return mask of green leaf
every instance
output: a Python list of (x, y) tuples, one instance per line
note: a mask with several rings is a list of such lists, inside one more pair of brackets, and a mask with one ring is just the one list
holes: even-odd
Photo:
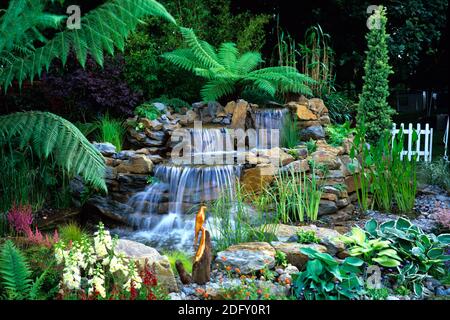
[(378, 222), (374, 219), (370, 219), (372, 220), (367, 221), (365, 225), (365, 230), (374, 237), (376, 235), (376, 231), (378, 227)]
[(450, 234), (442, 234), (438, 236), (437, 239), (441, 242), (445, 244), (450, 244)]
[(384, 255), (376, 258), (371, 259), (376, 262), (380, 265), (384, 267), (392, 268), (400, 265), (400, 261), (397, 260)]
[(364, 261), (360, 259), (353, 257), (347, 257), (346, 259), (345, 257), (344, 263), (348, 264), (352, 266), (359, 267), (363, 265), (364, 263)]
[(413, 289), (416, 296), (421, 297), (422, 297), (423, 293), (423, 287), (421, 283), (415, 282), (413, 284)]

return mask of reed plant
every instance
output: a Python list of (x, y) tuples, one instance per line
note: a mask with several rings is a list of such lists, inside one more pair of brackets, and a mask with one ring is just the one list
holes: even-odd
[(369, 209), (370, 199), (370, 184), (372, 176), (370, 171), (373, 161), (370, 152), (370, 146), (366, 142), (366, 128), (363, 121), (357, 130), (350, 153), (350, 157), (358, 160), (360, 170), (352, 165), (348, 168), (353, 172), (353, 176), (359, 208), (362, 213)]
[(124, 126), (122, 121), (115, 119), (111, 118), (107, 113), (98, 121), (98, 125), (99, 133), (97, 139), (101, 142), (108, 142), (112, 144), (116, 147), (116, 151), (119, 152), (122, 150), (122, 146), (124, 141), (126, 130)]
[(284, 117), (281, 132), (281, 146), (287, 148), (292, 149), (298, 146), (299, 142), (300, 133), (300, 129), (298, 124), (297, 117), (292, 115), (289, 113)]
[(291, 170), (280, 173), (275, 178), (273, 185), (265, 189), (266, 193), (270, 196), (276, 208), (278, 220), (285, 224), (295, 222), (313, 221), (317, 220), (318, 216), (318, 211), (322, 194), (322, 189), (316, 171), (314, 164), (310, 175), (300, 172), (295, 172)]
[[(270, 199), (266, 196), (262, 194), (258, 195), (247, 193), (239, 182), (237, 182), (234, 195), (233, 196), (228, 192), (223, 193), (218, 199), (212, 202), (209, 206), (208, 214), (210, 215), (207, 223), (214, 243), (214, 250), (220, 251), (225, 249), (232, 245), (253, 241), (262, 241), (269, 242), (275, 240), (276, 224), (277, 221), (276, 216), (272, 215), (268, 209), (270, 206)], [(250, 206), (255, 205), (256, 211)]]
[[(351, 156), (355, 157), (359, 160), (361, 167), (361, 173), (354, 173), (355, 184), (360, 188), (357, 192), (360, 209), (364, 211), (375, 208), (384, 211), (392, 211), (395, 207), (399, 213), (408, 213), (412, 211), (414, 207), (417, 190), (417, 169), (416, 158), (412, 157), (411, 161), (401, 155), (404, 143), (404, 136), (403, 132), (399, 132), (393, 140), (390, 133), (383, 134), (376, 144), (368, 145), (365, 140), (364, 124), (359, 129), (354, 141), (354, 145), (351, 152)], [(417, 134), (414, 134), (412, 139), (414, 144), (417, 138)], [(373, 196), (373, 201), (369, 202), (370, 192)]]

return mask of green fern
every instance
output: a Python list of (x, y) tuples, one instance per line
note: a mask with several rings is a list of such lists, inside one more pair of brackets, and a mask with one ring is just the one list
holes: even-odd
[(192, 29), (182, 27), (180, 29), (188, 48), (178, 49), (168, 53), (162, 54), (164, 58), (176, 65), (208, 80), (200, 92), (204, 101), (213, 101), (227, 95), (231, 94), (235, 91), (237, 86), (241, 87), (243, 91), (255, 90), (269, 94), (272, 97), (279, 93), (297, 93), (310, 95), (311, 91), (308, 85), (314, 83), (314, 80), (298, 72), (295, 68), (289, 67), (273, 67), (260, 69), (256, 69), (263, 61), (260, 53), (256, 52), (248, 52), (240, 55), (235, 43), (225, 43), (221, 44), (217, 51), (211, 45), (204, 41), (198, 39)]
[(0, 254), (0, 275), (2, 284), (6, 291), (7, 297), (10, 299), (26, 299), (30, 291), (32, 282), (30, 278), (31, 274), (25, 258), (21, 252), (17, 249), (12, 241), (6, 241)]
[(52, 154), (54, 161), (62, 168), (72, 175), (81, 175), (96, 188), (107, 191), (104, 179), (105, 169), (105, 164), (102, 156), (73, 124), (66, 120), (52, 113), (32, 111), (33, 112), (22, 112), (0, 116), (0, 145), (14, 138), (18, 139), (19, 147), (24, 147), (29, 144), (40, 158), (47, 158)]
[[(126, 37), (142, 22), (141, 18), (147, 15), (152, 15), (164, 18), (172, 23), (176, 23), (174, 19), (161, 4), (154, 0), (111, 0), (90, 11), (81, 18), (81, 29), (63, 29), (63, 22), (68, 17), (49, 14), (44, 11), (48, 1), (44, 0), (11, 0), (8, 8), (0, 18), (0, 86), (6, 92), (14, 80), (18, 81), (20, 87), (25, 79), (33, 80), (36, 75), (40, 77), (43, 69), (48, 70), (53, 59), (58, 58), (65, 64), (68, 56), (69, 50), (73, 49), (80, 64), (84, 67), (88, 55), (92, 56), (99, 65), (103, 65), (105, 51), (112, 56), (116, 47), (123, 52)], [(43, 32), (50, 28), (60, 30), (50, 40), (46, 39)], [(40, 47), (35, 47), (35, 43), (41, 43)]]

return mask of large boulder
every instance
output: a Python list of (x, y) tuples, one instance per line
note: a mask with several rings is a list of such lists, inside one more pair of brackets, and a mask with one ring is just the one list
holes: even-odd
[(121, 163), (115, 168), (118, 173), (127, 173), (144, 174), (148, 174), (152, 172), (153, 168), (153, 164), (151, 160), (147, 157), (144, 155), (135, 155), (128, 160), (126, 160)]
[(300, 132), (300, 137), (302, 141), (308, 141), (311, 139), (315, 140), (324, 139), (325, 137), (325, 132), (322, 126), (320, 125), (313, 125), (315, 126), (310, 126), (304, 129)]
[(303, 268), (309, 259), (308, 256), (300, 252), (300, 249), (305, 248), (311, 248), (323, 253), (327, 252), (326, 247), (318, 244), (305, 244), (285, 242), (271, 242), (272, 246), (278, 251), (285, 253), (286, 255), (287, 262), (298, 268), (300, 270)]
[(244, 190), (250, 193), (259, 193), (265, 190), (272, 182), (275, 179), (274, 176), (276, 172), (276, 168), (271, 164), (265, 164), (263, 165), (258, 165), (254, 168), (251, 168), (244, 171), (241, 180), (242, 186)]
[(282, 171), (286, 172), (290, 172), (301, 173), (306, 172), (310, 170), (310, 166), (309, 165), (308, 160), (304, 159), (302, 160), (297, 160), (290, 163), (282, 168)]
[(246, 129), (247, 118), (247, 114), (250, 108), (249, 103), (244, 100), (238, 100), (238, 101), (235, 106), (233, 113), (232, 121), (231, 124), (231, 128), (236, 129)]
[(95, 143), (94, 141), (93, 145), (102, 155), (107, 157), (111, 156), (116, 153), (116, 147), (112, 144), (108, 142), (102, 143)]
[(337, 231), (333, 229), (318, 227), (315, 225), (300, 226), (296, 226), (281, 224), (275, 225), (270, 225), (266, 227), (271, 230), (276, 230), (275, 234), (277, 238), (280, 242), (297, 242), (298, 238), (297, 234), (301, 231), (313, 231), (318, 239), (321, 241), (319, 243), (327, 248), (328, 253), (333, 254), (333, 255), (337, 253), (345, 250), (345, 244), (340, 240), (338, 238), (341, 234)]
[(311, 159), (317, 164), (319, 164), (327, 166), (329, 170), (335, 170), (340, 168), (341, 164), (340, 160), (334, 152), (332, 152), (325, 150), (317, 150), (311, 154)]
[(242, 274), (249, 274), (267, 268), (272, 269), (275, 265), (275, 250), (269, 243), (263, 242), (249, 242), (247, 243), (243, 243), (231, 246), (225, 250), (218, 253), (215, 262), (224, 267), (230, 266), (233, 270), (238, 268)]
[(176, 280), (169, 261), (167, 257), (160, 254), (156, 249), (134, 241), (123, 239), (119, 239), (116, 248), (116, 252), (121, 252), (131, 259), (138, 262), (142, 267), (147, 262), (150, 266), (154, 266), (155, 273), (159, 284), (169, 292), (177, 292), (178, 288)]

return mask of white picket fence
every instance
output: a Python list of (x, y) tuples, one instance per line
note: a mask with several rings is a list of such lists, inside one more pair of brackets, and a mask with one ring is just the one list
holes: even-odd
[[(420, 123), (417, 124), (415, 129), (413, 129), (413, 124), (409, 122), (408, 128), (405, 130), (405, 126), (402, 122), (399, 129), (396, 124), (393, 124), (392, 135), (392, 143), (394, 140), (396, 135), (402, 130), (405, 137), (405, 141), (407, 141), (407, 150), (403, 150), (400, 156), (402, 161), (405, 155), (410, 162), (412, 160), (413, 156), (417, 156), (415, 160), (420, 161), (422, 156), (423, 161), (427, 162), (431, 162), (432, 158), (433, 131), (433, 128), (430, 128), (428, 122), (423, 130)], [(413, 136), (414, 132), (417, 132), (418, 138), (413, 147)]]

